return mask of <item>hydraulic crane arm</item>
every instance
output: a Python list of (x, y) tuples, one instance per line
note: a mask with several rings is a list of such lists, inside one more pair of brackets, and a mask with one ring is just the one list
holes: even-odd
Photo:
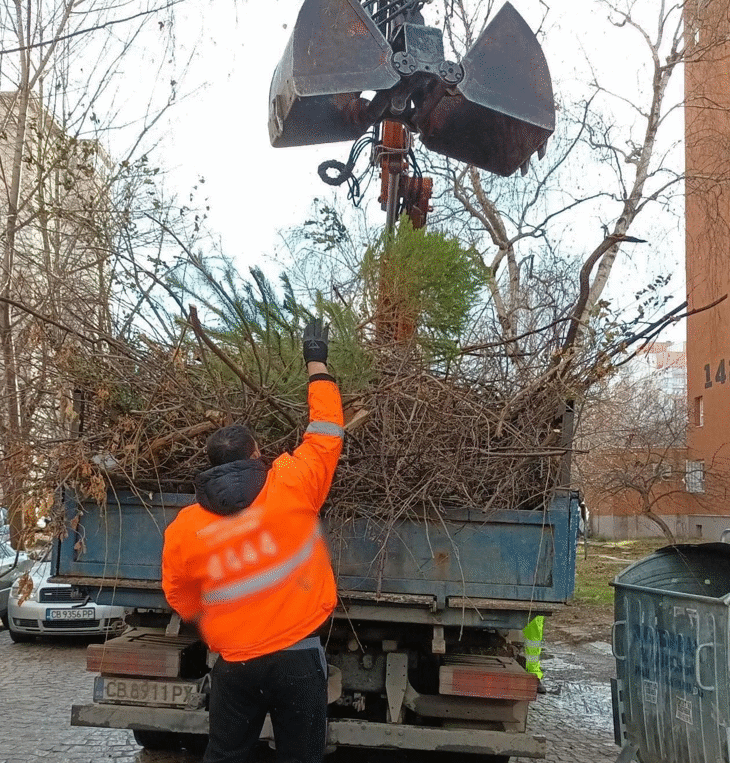
[(357, 0), (305, 0), (286, 50), (274, 74), (269, 98), (269, 129), (272, 145), (286, 147), (355, 140), (372, 126), (386, 120), (399, 122), (421, 137), (423, 144), (431, 150), (506, 177), (527, 164), (532, 153), (542, 154), (555, 125), (555, 110), (549, 72), (541, 47), (528, 26), (511, 4), (506, 2), (459, 64), (445, 59), (441, 30), (418, 23), (419, 15), (400, 12), (415, 4), (409, 0), (396, 0), (383, 4), (372, 1), (363, 4), (375, 11), (373, 18)]

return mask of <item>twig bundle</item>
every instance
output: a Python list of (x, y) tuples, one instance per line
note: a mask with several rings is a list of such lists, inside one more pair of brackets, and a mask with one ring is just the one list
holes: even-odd
[[(430, 371), (418, 354), (375, 346), (367, 347), (373, 368), (363, 389), (345, 395), (347, 432), (343, 453), (329, 497), (327, 511), (343, 520), (362, 515), (390, 519), (463, 509), (485, 512), (502, 508), (534, 508), (543, 506), (554, 490), (565, 449), (560, 445), (560, 421), (565, 393), (563, 382), (552, 381), (509, 396), (498, 384)], [(252, 426), (268, 460), (297, 445), (307, 424), (306, 379), (299, 362), (294, 382), (274, 391), (243, 383), (223, 365), (206, 363), (192, 347), (165, 348), (151, 344), (126, 355), (83, 347), (65, 359), (64, 371), (77, 403), (72, 417), (78, 434), (55, 448), (56, 482), (68, 484), (102, 502), (108, 487), (146, 491), (191, 492), (194, 473), (207, 467), (204, 442), (217, 427), (245, 421)]]

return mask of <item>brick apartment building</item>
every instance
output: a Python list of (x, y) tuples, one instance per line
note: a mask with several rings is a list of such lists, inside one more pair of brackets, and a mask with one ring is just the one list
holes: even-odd
[[(687, 319), (686, 358), (672, 357), (673, 348), (657, 343), (651, 350), (653, 357), (649, 362), (661, 374), (674, 364), (676, 380), (686, 367), (687, 422), (686, 445), (666, 452), (661, 466), (662, 480), (655, 488), (661, 496), (653, 508), (677, 536), (718, 540), (723, 529), (730, 527), (730, 65), (730, 3), (726, 0), (694, 0), (684, 5), (687, 49), (685, 69), (686, 255), (688, 311), (698, 311)], [(598, 505), (591, 522), (594, 533), (620, 538), (660, 534), (657, 526), (640, 516), (637, 498), (628, 493), (595, 499)]]
[(717, 539), (721, 530), (730, 526), (730, 121), (730, 70), (727, 63), (730, 50), (730, 7), (727, 0), (710, 0), (706, 2), (687, 3), (685, 7), (687, 39), (691, 57), (685, 66), (686, 196), (686, 273), (689, 310), (698, 310), (721, 300), (717, 305), (689, 317), (687, 321), (687, 389), (688, 409), (687, 454), (687, 489), (695, 494), (697, 509), (688, 519), (689, 536)]
[[(644, 401), (650, 406), (650, 398), (663, 401), (643, 422), (633, 421), (631, 413), (613, 418), (610, 410), (605, 410), (611, 435), (606, 442), (593, 442), (588, 467), (596, 472), (596, 478), (582, 480), (586, 503), (591, 512), (591, 529), (595, 535), (619, 539), (661, 535), (660, 525), (643, 515), (641, 490), (647, 491), (652, 510), (676, 537), (696, 537), (698, 521), (701, 533), (706, 520), (694, 515), (703, 509), (695, 494), (694, 472), (688, 476), (685, 423), (686, 373), (685, 342), (654, 342), (622, 369), (623, 395), (638, 396), (638, 408)], [(667, 421), (652, 417), (663, 410), (675, 412)], [(637, 410), (635, 402), (630, 411)], [(620, 396), (617, 405), (621, 408)]]

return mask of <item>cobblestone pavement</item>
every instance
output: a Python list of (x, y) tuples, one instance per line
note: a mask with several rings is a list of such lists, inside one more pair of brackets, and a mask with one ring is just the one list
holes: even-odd
[[(598, 642), (574, 647), (563, 644), (547, 644), (546, 653), (541, 662), (545, 676), (543, 682), (548, 694), (538, 696), (538, 700), (531, 706), (528, 724), (533, 732), (547, 738), (547, 760), (551, 763), (613, 763), (620, 752), (614, 741), (610, 679), (615, 673), (615, 664), (609, 643)], [(512, 763), (530, 763), (529, 758), (512, 759)]]
[[(69, 723), (71, 704), (91, 702), (93, 675), (85, 672), (85, 650), (88, 642), (64, 639), (48, 640), (27, 644), (13, 644), (5, 630), (0, 631), (0, 763), (191, 763), (199, 763), (200, 757), (184, 751), (169, 753), (147, 752), (136, 745), (131, 732), (72, 727)], [(534, 733), (544, 734), (548, 741), (548, 763), (613, 763), (619, 751), (613, 743), (609, 679), (614, 669), (608, 645), (599, 643), (574, 649), (562, 644), (548, 645), (549, 655), (543, 663), (548, 694), (540, 696), (532, 708), (530, 724)], [(390, 756), (378, 753), (370, 758), (384, 763)], [(528, 759), (513, 759), (512, 763), (529, 763)]]

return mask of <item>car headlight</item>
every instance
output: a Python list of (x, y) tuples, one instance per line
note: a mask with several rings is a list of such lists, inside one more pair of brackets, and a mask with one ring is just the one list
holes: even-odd
[(10, 594), (13, 598), (20, 599), (24, 601), (38, 601), (40, 586), (29, 576), (25, 575), (21, 575), (12, 585)]

